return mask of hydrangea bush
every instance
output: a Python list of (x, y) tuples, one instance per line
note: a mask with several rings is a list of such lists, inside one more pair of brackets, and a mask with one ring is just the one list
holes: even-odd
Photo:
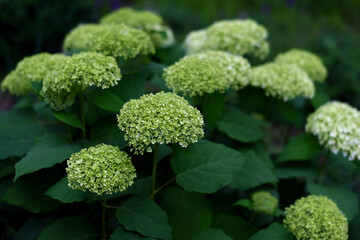
[[(327, 71), (319, 56), (304, 50), (293, 49), (283, 53), (273, 53), (273, 62), (265, 61), (269, 53), (268, 33), (262, 22), (249, 19), (218, 20), (206, 28), (189, 32), (182, 43), (174, 41), (173, 34), (160, 15), (147, 11), (141, 11), (125, 7), (102, 17), (99, 23), (84, 23), (77, 26), (64, 37), (63, 53), (40, 53), (25, 58), (3, 79), (1, 89), (17, 96), (17, 102), (13, 109), (0, 114), (0, 238), (9, 239), (154, 239), (167, 240), (202, 239), (253, 240), (358, 239), (359, 211), (358, 185), (360, 150), (360, 114), (356, 107), (330, 98), (326, 91)], [(181, 40), (181, 35), (175, 31), (176, 38)]]

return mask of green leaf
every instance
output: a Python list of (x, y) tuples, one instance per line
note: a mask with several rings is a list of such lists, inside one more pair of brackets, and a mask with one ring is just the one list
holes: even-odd
[(276, 106), (278, 107), (281, 114), (291, 123), (295, 125), (300, 127), (302, 125), (305, 120), (305, 118), (303, 112), (299, 109), (296, 108), (294, 102), (289, 102), (277, 101), (277, 102)]
[(32, 90), (36, 95), (40, 95), (40, 91), (42, 90), (43, 84), (42, 82), (35, 81), (31, 81)]
[(241, 206), (249, 209), (250, 210), (254, 209), (252, 208), (252, 204), (250, 200), (248, 199), (243, 198), (245, 199), (240, 199), (233, 204), (233, 206)]
[(0, 179), (1, 179), (8, 176), (13, 174), (15, 171), (15, 170), (13, 162), (7, 161), (4, 161), (0, 162)]
[(84, 130), (84, 126), (81, 123), (77, 115), (64, 112), (53, 112), (54, 116), (60, 121), (64, 123), (73, 127), (75, 127)]
[(36, 118), (35, 114), (31, 111), (27, 110), (10, 110), (6, 111), (0, 112), (0, 130), (3, 129), (7, 128), (13, 125), (21, 124), (26, 123), (36, 123)]
[(206, 229), (195, 235), (192, 239), (195, 240), (232, 240), (232, 238), (228, 236), (220, 229)]
[(140, 97), (146, 92), (145, 90), (146, 78), (148, 74), (141, 71), (135, 70), (137, 71), (133, 73), (123, 74), (123, 78), (118, 83), (118, 85), (112, 88), (112, 92), (113, 90), (117, 96), (125, 102), (131, 99), (136, 99)]
[(50, 212), (57, 209), (61, 207), (61, 203), (44, 195), (45, 191), (58, 180), (58, 173), (51, 170), (47, 170), (32, 175), (24, 176), (21, 178), (8, 188), (4, 195), (2, 200), (8, 204), (15, 205), (24, 209), (30, 212), (39, 213)]
[(317, 171), (314, 167), (308, 166), (288, 166), (284, 167), (282, 166), (280, 167), (276, 167), (274, 170), (275, 175), (280, 179), (286, 179), (300, 177), (304, 177), (310, 180), (312, 180), (316, 178), (317, 176)]
[(212, 216), (212, 212), (210, 204), (204, 195), (196, 193), (190, 193), (185, 191), (180, 188), (176, 187), (170, 187), (163, 191), (160, 206), (165, 210), (167, 214), (169, 219), (169, 223), (172, 229), (172, 233), (175, 240), (191, 239), (194, 234), (202, 230), (210, 227)]
[(360, 227), (359, 229), (360, 223), (360, 214), (358, 213), (352, 220), (349, 224), (349, 240), (356, 240), (360, 239)]
[(24, 157), (20, 161), (16, 163), (15, 168), (15, 176), (14, 181), (23, 175), (37, 171), (44, 168), (48, 168), (62, 162), (70, 157), (72, 153), (77, 152), (82, 148), (79, 144), (70, 144), (65, 140), (55, 136), (50, 135), (42, 138), (38, 139), (34, 145)]
[(55, 240), (95, 240), (96, 238), (94, 233), (93, 228), (89, 221), (85, 217), (76, 216), (74, 217), (67, 217), (57, 220), (42, 231), (39, 236), (38, 240), (50, 240), (48, 239)]
[(262, 240), (266, 239), (287, 240), (295, 240), (295, 237), (290, 232), (286, 230), (284, 226), (280, 224), (275, 222), (265, 229), (261, 230), (252, 236), (249, 240)]
[(215, 125), (222, 113), (225, 107), (225, 94), (220, 93), (216, 92), (217, 93), (210, 94), (206, 94), (202, 96), (200, 101), (202, 112), (204, 116), (206, 123), (212, 126)]
[(124, 203), (122, 207), (117, 210), (116, 215), (119, 222), (128, 230), (132, 231), (136, 231), (140, 233), (145, 236), (163, 239), (172, 239), (171, 233), (171, 229), (167, 221), (167, 215), (155, 202), (148, 198), (144, 199), (136, 198), (131, 198)]
[(29, 151), (29, 149), (33, 146), (35, 138), (43, 135), (44, 131), (43, 127), (34, 123), (24, 124), (12, 125), (4, 129), (0, 129), (0, 159), (4, 159), (11, 156), (22, 156)]
[(231, 138), (237, 140), (241, 142), (251, 142), (256, 141), (262, 138), (263, 134), (262, 127), (266, 126), (265, 122), (248, 115), (234, 108), (226, 107), (220, 119), (217, 124), (219, 130), (227, 135)]
[(338, 185), (326, 186), (315, 183), (309, 183), (308, 187), (310, 194), (317, 195), (323, 195), (327, 196), (336, 203), (339, 208), (346, 216), (348, 221), (351, 221), (355, 215), (359, 212), (359, 201), (356, 193), (350, 191), (347, 187), (342, 185)]
[(32, 218), (28, 219), (25, 223), (18, 231), (15, 236), (14, 240), (37, 240), (39, 233), (47, 226), (51, 223), (51, 219), (44, 217), (40, 218)]
[(205, 140), (200, 140), (198, 143), (192, 144), (186, 148), (179, 148), (173, 155), (171, 162), (172, 169), (177, 175), (176, 182), (187, 191), (192, 191), (204, 193), (214, 193), (219, 189), (228, 185), (241, 170), (244, 163), (244, 158), (243, 154), (224, 145), (215, 143)]
[(322, 90), (317, 87), (316, 90), (315, 96), (310, 101), (313, 107), (316, 108), (317, 108), (322, 105), (330, 101), (330, 99), (329, 95)]
[(120, 227), (116, 228), (112, 235), (111, 234), (110, 240), (156, 240), (153, 238), (149, 238), (145, 237), (140, 234), (133, 232), (126, 231), (122, 226), (118, 226)]
[(255, 152), (251, 150), (244, 153), (245, 157), (245, 163), (241, 171), (234, 179), (229, 185), (229, 187), (236, 189), (242, 190), (246, 190), (267, 183), (272, 183), (277, 181), (276, 177), (273, 173), (268, 164), (260, 159), (255, 153)]
[(124, 103), (119, 97), (108, 89), (101, 89), (99, 90), (95, 90), (91, 92), (88, 93), (87, 96), (88, 101), (92, 103), (102, 109), (109, 111), (116, 112), (118, 113), (122, 107)]
[(291, 138), (289, 142), (285, 147), (277, 159), (277, 162), (284, 162), (298, 160), (306, 160), (318, 153), (323, 149), (319, 144), (318, 140), (315, 136), (308, 134), (303, 134), (298, 136)]
[(106, 119), (103, 118), (91, 126), (91, 135), (92, 141), (94, 141), (93, 145), (95, 145), (99, 143), (103, 143), (112, 145), (117, 146), (121, 149), (127, 146), (128, 146), (128, 144), (124, 139), (124, 133), (118, 128), (117, 124), (116, 117), (112, 116), (111, 119), (106, 118)]

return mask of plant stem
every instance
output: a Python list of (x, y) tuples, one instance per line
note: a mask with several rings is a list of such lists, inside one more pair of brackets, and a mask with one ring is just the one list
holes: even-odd
[(160, 187), (154, 191), (154, 195), (155, 194), (161, 190), (168, 185), (177, 178), (177, 175), (176, 175), (167, 182)]
[(84, 96), (84, 92), (81, 92), (80, 95), (80, 115), (82, 126), (83, 124), (82, 136), (85, 141), (86, 138), (86, 128), (85, 115), (85, 111)]
[(103, 202), (102, 206), (103, 204), (102, 220), (102, 240), (106, 240), (106, 234), (107, 236), (106, 229), (106, 207), (107, 205), (106, 200), (106, 196), (107, 195), (103, 194)]
[(150, 198), (153, 199), (154, 199), (156, 193), (155, 188), (156, 178), (156, 174), (157, 162), (158, 154), (159, 144), (157, 143), (155, 144), (154, 159), (153, 163), (152, 180), (152, 193)]

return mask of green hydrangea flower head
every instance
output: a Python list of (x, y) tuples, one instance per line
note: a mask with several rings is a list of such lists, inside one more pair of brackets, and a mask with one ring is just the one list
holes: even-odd
[(246, 59), (240, 56), (236, 56), (225, 52), (217, 51), (207, 51), (209, 52), (200, 53), (186, 56), (168, 68), (164, 69), (164, 78), (167, 86), (176, 93), (182, 93), (189, 96), (200, 96), (206, 93), (211, 93), (218, 91), (222, 93), (231, 87), (237, 89), (244, 87), (248, 83), (247, 76), (250, 70), (250, 65)]
[(103, 24), (125, 24), (131, 27), (143, 30), (149, 34), (155, 46), (160, 47), (164, 47), (172, 45), (174, 42), (174, 36), (172, 30), (164, 25), (162, 17), (152, 12), (148, 11), (138, 11), (132, 8), (128, 7), (124, 7), (120, 9), (108, 14), (101, 18), (100, 23)]
[(109, 25), (85, 24), (86, 25), (81, 25), (72, 30), (65, 38), (63, 47), (66, 52), (71, 53), (85, 51), (91, 51), (100, 53), (117, 58), (129, 59), (141, 54), (143, 55), (155, 53), (155, 49), (148, 34), (141, 30), (130, 27), (123, 24)]
[(68, 58), (64, 55), (60, 54), (41, 53), (28, 57), (26, 57), (18, 63), (15, 69), (6, 76), (1, 85), (1, 86), (4, 91), (7, 90), (12, 94), (20, 96), (21, 95), (26, 95), (32, 88), (31, 81), (40, 82), (44, 79), (46, 75), (54, 69), (54, 67), (60, 64)]
[(305, 127), (306, 131), (318, 137), (319, 142), (335, 154), (341, 151), (345, 157), (347, 156), (351, 161), (356, 159), (360, 161), (360, 112), (356, 109), (345, 103), (335, 101), (331, 101), (318, 108), (315, 112), (308, 116), (307, 123)]
[(177, 143), (181, 146), (186, 148), (189, 143), (197, 142), (204, 135), (203, 128), (204, 124), (203, 117), (199, 111), (193, 107), (183, 98), (173, 93), (168, 93), (161, 92), (154, 94), (145, 94), (139, 99), (133, 99), (126, 103), (117, 115), (118, 125), (121, 130), (125, 132), (125, 140), (127, 140), (136, 154), (143, 154), (145, 151), (152, 152), (151, 145), (156, 143), (161, 144)]
[(255, 87), (259, 87), (265, 90), (265, 95), (275, 97), (286, 101), (291, 100), (297, 97), (313, 98), (315, 93), (315, 89), (314, 84), (309, 77), (306, 72), (299, 68), (293, 65), (287, 64), (272, 63), (268, 63), (263, 65), (252, 68), (249, 77), (249, 84)]
[(293, 49), (281, 54), (280, 54), (275, 58), (275, 62), (291, 64), (293, 64), (297, 66), (307, 72), (307, 73), (312, 80), (318, 82), (324, 82), (327, 76), (327, 71), (322, 61), (319, 57), (312, 53), (304, 50), (298, 49)]
[(95, 146), (85, 149), (71, 155), (70, 159), (66, 161), (68, 166), (66, 169), (69, 187), (85, 191), (89, 191), (98, 195), (111, 194), (123, 191), (133, 184), (133, 181), (136, 176), (135, 169), (131, 162), (131, 158), (125, 152), (118, 150), (120, 148), (109, 145), (103, 144), (99, 144)]
[(226, 51), (238, 55), (249, 54), (261, 59), (265, 58), (269, 54), (270, 48), (267, 39), (268, 35), (267, 30), (256, 22), (250, 19), (244, 20), (222, 20), (216, 22), (204, 29), (189, 33), (184, 42), (184, 46), (188, 54), (192, 54), (209, 50), (217, 50)]
[(348, 240), (348, 224), (347, 219), (332, 200), (325, 196), (310, 195), (310, 196), (300, 198), (291, 206), (285, 209), (285, 216), (284, 223), (286, 228), (295, 235), (296, 239), (301, 240)]
[(275, 212), (276, 208), (278, 204), (278, 199), (270, 193), (266, 191), (260, 191), (253, 193), (251, 196), (252, 205), (254, 212), (261, 213), (265, 213), (271, 215), (273, 215)]
[(121, 78), (121, 74), (116, 61), (115, 58), (109, 56), (105, 56), (99, 53), (91, 52), (84, 52), (72, 55), (63, 64), (59, 65), (50, 73), (44, 78), (41, 94), (46, 102), (55, 110), (61, 110), (73, 104), (76, 93), (82, 91), (91, 86), (102, 87), (100, 88), (105, 89), (116, 85)]

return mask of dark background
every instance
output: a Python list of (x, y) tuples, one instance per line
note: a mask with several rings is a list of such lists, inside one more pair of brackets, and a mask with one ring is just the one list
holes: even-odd
[[(168, 25), (174, 29), (179, 44), (189, 31), (205, 27), (217, 19), (236, 18), (253, 18), (268, 29), (271, 52), (266, 61), (271, 61), (276, 54), (294, 47), (307, 49), (319, 55), (323, 60), (329, 72), (327, 83), (316, 87), (329, 95), (331, 99), (336, 99), (348, 102), (354, 106), (360, 109), (360, 45), (360, 12), (360, 0), (319, 0), (315, 1), (307, 0), (278, 0), (274, 1), (254, 0), (152, 0), (117, 1), (112, 0), (0, 0), (0, 79), (4, 78), (7, 73), (15, 67), (17, 62), (26, 56), (41, 52), (60, 52), (62, 43), (66, 33), (81, 22), (97, 22), (100, 17), (106, 13), (122, 6), (130, 5), (138, 9), (146, 9), (154, 11), (162, 15)], [(9, 106), (9, 96), (0, 93), (0, 106), (3, 110)]]

